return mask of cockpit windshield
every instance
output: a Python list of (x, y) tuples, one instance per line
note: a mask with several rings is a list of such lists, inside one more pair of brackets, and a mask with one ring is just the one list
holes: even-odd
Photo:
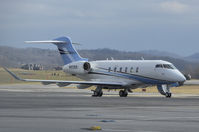
[(175, 69), (175, 66), (174, 66), (170, 64), (158, 64), (154, 67), (156, 68), (160, 68), (171, 69)]

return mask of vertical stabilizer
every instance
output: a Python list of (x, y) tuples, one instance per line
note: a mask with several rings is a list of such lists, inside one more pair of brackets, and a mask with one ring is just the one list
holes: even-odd
[(72, 62), (79, 61), (88, 60), (86, 59), (81, 57), (76, 50), (75, 50), (69, 37), (60, 37), (55, 39), (53, 39), (59, 42), (63, 42), (61, 43), (52, 43), (56, 45), (62, 58), (64, 62), (64, 64), (68, 64)]
[(69, 37), (60, 37), (53, 40), (39, 41), (24, 41), (27, 43), (52, 43), (56, 45), (58, 49), (64, 63), (64, 65), (68, 64), (72, 62), (79, 61), (88, 61), (88, 59), (84, 58), (82, 58), (74, 48), (71, 41)]

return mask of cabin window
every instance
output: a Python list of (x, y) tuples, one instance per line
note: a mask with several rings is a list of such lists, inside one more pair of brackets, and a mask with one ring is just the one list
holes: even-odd
[(111, 71), (111, 67), (109, 67), (108, 70), (109, 73)]
[(117, 72), (117, 67), (115, 67), (114, 70), (114, 72)]
[(139, 70), (139, 67), (136, 68), (136, 74)]
[(125, 69), (126, 74), (128, 69), (126, 66)]
[(122, 67), (120, 67), (120, 72), (122, 72)]
[(130, 68), (130, 73), (134, 72), (133, 71), (133, 67)]

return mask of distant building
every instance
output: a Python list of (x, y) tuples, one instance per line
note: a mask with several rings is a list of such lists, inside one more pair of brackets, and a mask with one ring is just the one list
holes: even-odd
[(62, 67), (61, 66), (57, 66), (53, 68), (56, 70), (62, 70)]
[(43, 66), (40, 64), (22, 64), (21, 69), (30, 70), (43, 70)]

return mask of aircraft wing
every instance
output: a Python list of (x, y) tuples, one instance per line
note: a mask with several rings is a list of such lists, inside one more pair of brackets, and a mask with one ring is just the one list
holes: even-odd
[(184, 82), (184, 85), (199, 85), (199, 80), (188, 80)]
[(30, 79), (23, 79), (19, 77), (12, 72), (8, 70), (8, 69), (4, 67), (5, 70), (13, 77), (17, 80), (28, 82), (40, 82), (45, 85), (50, 84), (57, 84), (59, 86), (66, 86), (70, 84), (78, 84), (91, 85), (95, 85), (110, 86), (124, 86), (125, 84), (121, 82), (109, 82), (93, 81), (74, 81), (58, 80), (46, 80)]

